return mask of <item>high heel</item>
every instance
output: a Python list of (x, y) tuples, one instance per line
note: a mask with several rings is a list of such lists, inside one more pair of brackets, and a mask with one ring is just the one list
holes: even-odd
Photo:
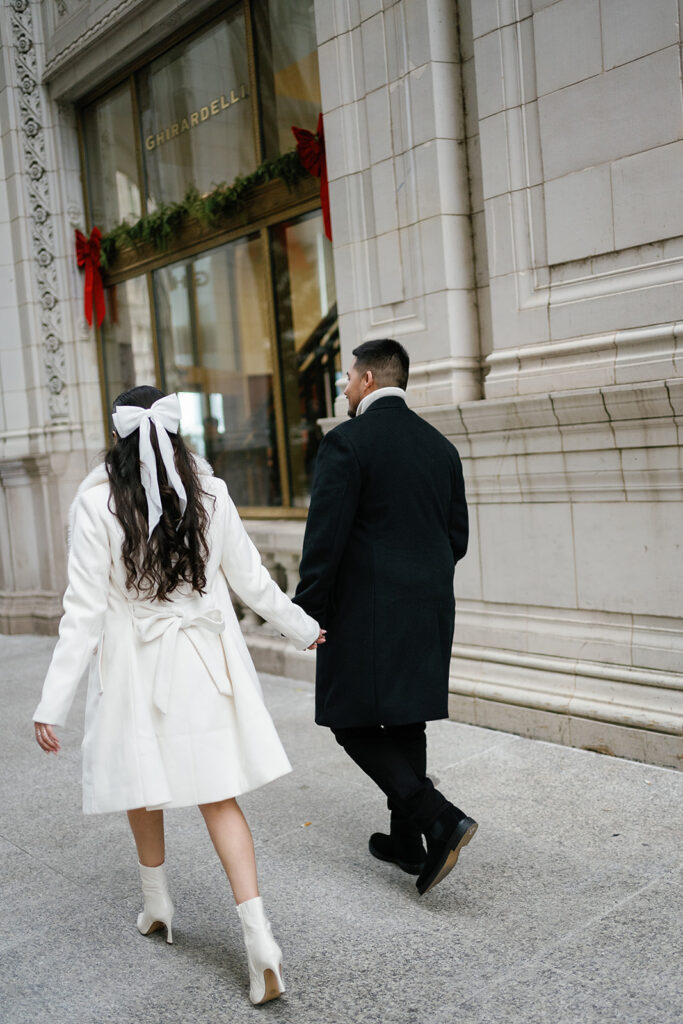
[(276, 998), (285, 992), (282, 971), (282, 953), (272, 934), (271, 927), (266, 917), (261, 896), (240, 903), (236, 908), (241, 922), (248, 961), (250, 980), (250, 1000), (256, 1006)]
[(137, 921), (137, 927), (141, 934), (147, 935), (158, 930), (164, 926), (167, 930), (167, 943), (172, 944), (172, 922), (174, 907), (169, 894), (165, 868), (165, 864), (155, 867), (149, 867), (139, 863), (139, 868), (144, 900), (144, 908), (138, 916)]

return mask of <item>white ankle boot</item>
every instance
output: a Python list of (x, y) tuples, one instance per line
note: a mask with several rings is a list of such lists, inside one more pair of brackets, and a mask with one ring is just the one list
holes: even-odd
[(155, 867), (145, 866), (139, 863), (139, 868), (144, 900), (144, 909), (137, 917), (137, 926), (142, 935), (147, 935), (165, 926), (167, 930), (167, 942), (172, 944), (172, 921), (174, 909), (168, 890), (165, 868), (165, 864)]
[(262, 897), (256, 897), (239, 904), (236, 909), (240, 918), (247, 953), (250, 978), (250, 1001), (256, 1005), (275, 999), (285, 991), (282, 975), (282, 953), (272, 934), (271, 927), (266, 917)]

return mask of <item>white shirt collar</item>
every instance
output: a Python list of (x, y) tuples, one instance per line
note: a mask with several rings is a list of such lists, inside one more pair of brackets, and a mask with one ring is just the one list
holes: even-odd
[(362, 414), (375, 400), (386, 397), (393, 396), (399, 397), (406, 401), (406, 391), (397, 387), (383, 387), (371, 392), (362, 399), (357, 408), (356, 412), (356, 416)]

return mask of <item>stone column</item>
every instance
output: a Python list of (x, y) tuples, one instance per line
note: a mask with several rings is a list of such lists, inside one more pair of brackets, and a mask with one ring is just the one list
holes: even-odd
[[(73, 229), (68, 220), (63, 186), (68, 175), (79, 177), (77, 163), (65, 148), (60, 113), (41, 84), (43, 60), (41, 5), (27, 0), (12, 0), (0, 7), (0, 361), (0, 532), (6, 540), (0, 567), (0, 628), (10, 631), (53, 628), (59, 616), (65, 573), (64, 525), (75, 488), (103, 440), (95, 343), (91, 334), (81, 349), (75, 296), (83, 291), (73, 256)], [(82, 216), (80, 205), (74, 216)]]
[(363, 340), (393, 336), (405, 345), (411, 357), (410, 399), (414, 406), (441, 405), (480, 397), (480, 360), (462, 81), (455, 0), (316, 0), (316, 15), (343, 363), (350, 362), (352, 349)]

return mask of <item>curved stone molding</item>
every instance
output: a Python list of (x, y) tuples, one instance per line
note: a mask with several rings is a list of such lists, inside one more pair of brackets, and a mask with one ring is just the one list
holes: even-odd
[(55, 259), (55, 242), (48, 181), (43, 110), (35, 45), (32, 11), (29, 0), (11, 0), (11, 19), (13, 50), (17, 81), (16, 93), (19, 118), (19, 131), (29, 214), (31, 222), (32, 264), (40, 306), (40, 318), (43, 343), (43, 358), (49, 395), (48, 406), (51, 420), (68, 419), (65, 361)]

